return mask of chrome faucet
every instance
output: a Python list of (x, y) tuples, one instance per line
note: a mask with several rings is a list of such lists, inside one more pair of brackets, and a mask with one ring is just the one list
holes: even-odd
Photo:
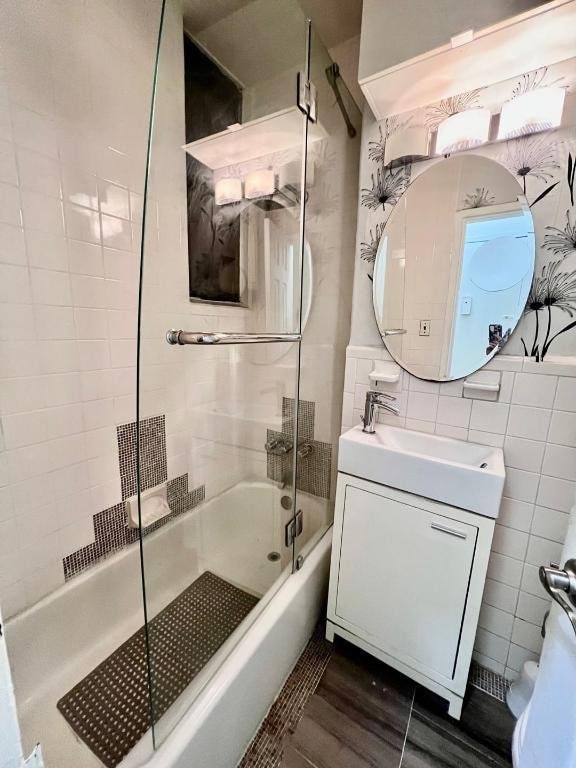
[(398, 402), (396, 397), (387, 393), (370, 390), (366, 394), (364, 416), (362, 417), (363, 427), (363, 432), (371, 434), (375, 433), (375, 421), (377, 409), (381, 408), (395, 415), (399, 415), (400, 407), (394, 403)]

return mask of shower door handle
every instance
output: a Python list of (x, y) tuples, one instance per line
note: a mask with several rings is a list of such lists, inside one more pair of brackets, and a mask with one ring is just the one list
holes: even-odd
[(166, 339), (169, 344), (174, 345), (200, 345), (266, 343), (284, 343), (297, 342), (301, 340), (301, 334), (254, 334), (211, 332), (197, 332), (171, 329), (166, 334)]

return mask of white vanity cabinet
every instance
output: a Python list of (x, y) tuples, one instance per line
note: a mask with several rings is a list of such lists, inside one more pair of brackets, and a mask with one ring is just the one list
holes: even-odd
[(449, 714), (459, 718), (470, 663), (495, 520), (339, 472), (335, 514), (328, 609), (327, 637), (332, 640), (335, 633), (355, 644), (444, 697), (450, 702)]

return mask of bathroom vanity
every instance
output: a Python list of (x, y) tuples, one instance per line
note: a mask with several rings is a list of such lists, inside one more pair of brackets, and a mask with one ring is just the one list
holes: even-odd
[(501, 449), (379, 424), (374, 434), (365, 434), (359, 426), (341, 436), (328, 607), (327, 638), (331, 641), (336, 633), (448, 700), (450, 715), (459, 718), (468, 675), (492, 539), (504, 481), (503, 457)]

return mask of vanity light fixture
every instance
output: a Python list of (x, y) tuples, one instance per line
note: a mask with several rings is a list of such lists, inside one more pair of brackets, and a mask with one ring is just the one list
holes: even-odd
[(220, 179), (215, 183), (215, 203), (218, 205), (224, 205), (240, 201), (242, 198), (242, 183), (240, 178), (229, 177)]
[(424, 126), (410, 126), (392, 133), (387, 139), (385, 146), (384, 159), (385, 166), (393, 166), (402, 163), (409, 162), (413, 162), (427, 158), (429, 154), (430, 137), (428, 128)]
[(565, 94), (565, 89), (558, 86), (537, 88), (522, 94), (504, 103), (502, 107), (498, 132), (498, 139), (507, 139), (550, 129), (558, 127), (561, 123)]
[(436, 154), (448, 154), (452, 152), (469, 149), (485, 143), (489, 137), (491, 114), (488, 108), (474, 108), (449, 116), (438, 125), (436, 141)]
[(270, 169), (260, 169), (247, 174), (245, 181), (245, 197), (248, 199), (254, 199), (274, 194), (275, 188), (275, 178), (274, 171)]

